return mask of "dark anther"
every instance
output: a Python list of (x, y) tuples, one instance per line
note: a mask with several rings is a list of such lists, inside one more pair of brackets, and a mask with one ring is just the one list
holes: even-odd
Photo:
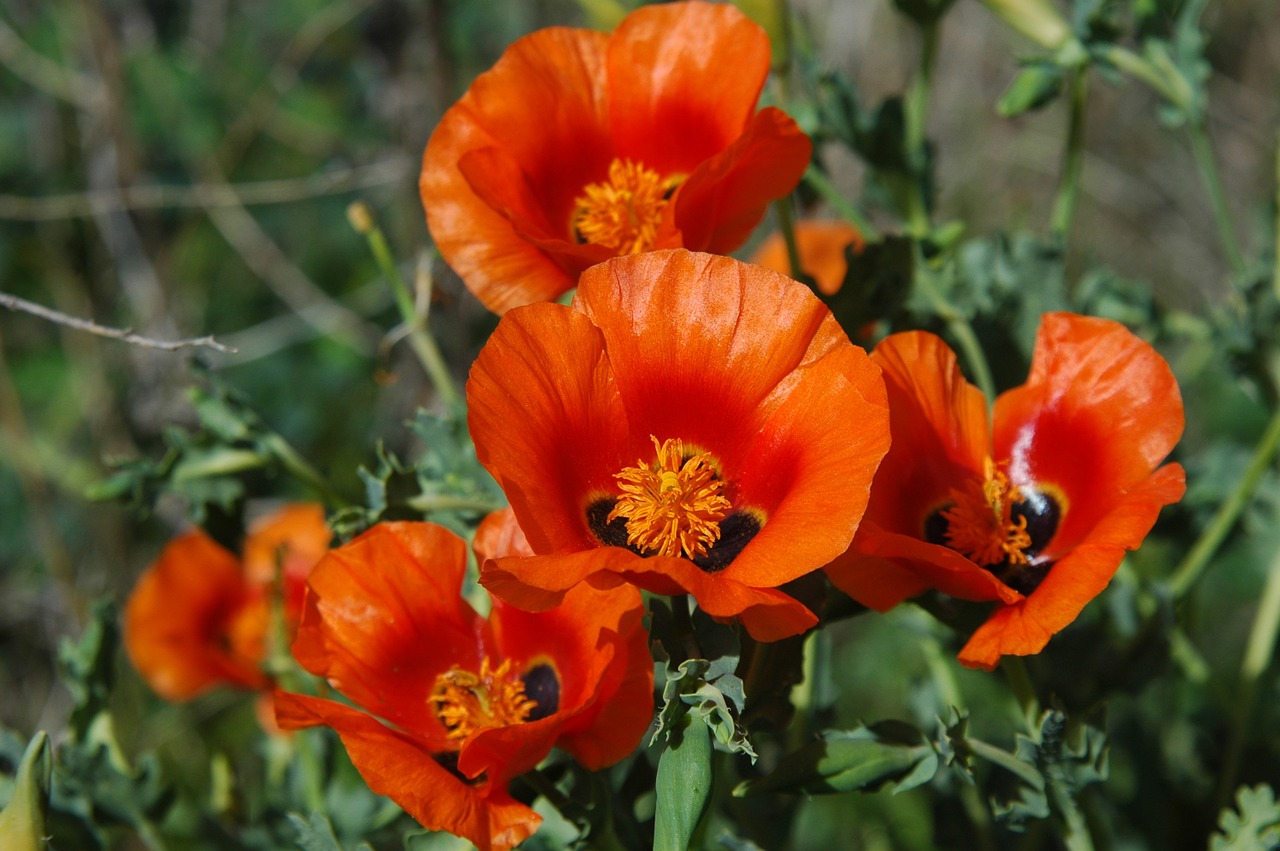
[(558, 710), (560, 685), (555, 669), (549, 664), (536, 664), (520, 676), (525, 688), (525, 696), (537, 703), (525, 720), (534, 721), (550, 716)]
[(749, 512), (737, 511), (725, 517), (719, 524), (721, 535), (718, 541), (707, 550), (706, 554), (692, 559), (693, 563), (706, 572), (714, 573), (727, 568), (761, 529), (762, 525), (755, 515)]

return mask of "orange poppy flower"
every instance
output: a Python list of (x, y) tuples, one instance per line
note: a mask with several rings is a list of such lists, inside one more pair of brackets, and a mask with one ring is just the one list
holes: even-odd
[(834, 584), (865, 604), (883, 611), (931, 587), (961, 599), (998, 601), (998, 607), (961, 650), (960, 661), (972, 667), (994, 668), (1001, 656), (1037, 654), (1110, 580), (1127, 550), (1138, 548), (1163, 506), (1179, 501), (1185, 489), (1185, 471), (1176, 463), (1160, 466), (1183, 432), (1184, 416), (1179, 387), (1166, 361), (1149, 345), (1115, 322), (1059, 312), (1042, 317), (1028, 382), (998, 397), (989, 428), (984, 395), (962, 377), (954, 353), (936, 336), (922, 332), (897, 333), (884, 340), (871, 355), (884, 370), (892, 414), (893, 444), (877, 477), (867, 515), (849, 552), (826, 570)]
[(127, 603), (124, 616), (124, 646), (135, 668), (159, 695), (171, 701), (189, 700), (220, 684), (247, 689), (264, 689), (270, 684), (261, 669), (269, 620), (269, 600), (279, 565), (286, 623), (296, 624), (307, 574), (328, 548), (330, 534), (320, 505), (293, 504), (252, 524), (245, 540), (242, 561), (199, 530), (185, 533), (166, 545), (157, 561), (139, 579)]
[(505, 315), (473, 366), (467, 388), (469, 425), (478, 456), (502, 487), (535, 556), (494, 558), (484, 562), (480, 581), (496, 594), (523, 608), (547, 608), (583, 580), (603, 589), (626, 581), (662, 595), (689, 593), (715, 618), (739, 618), (754, 638), (770, 641), (799, 633), (817, 622), (812, 612), (777, 587), (824, 565), (847, 547), (867, 504), (871, 479), (889, 444), (887, 400), (878, 370), (810, 290), (787, 277), (728, 258), (677, 249), (616, 258), (585, 272), (571, 306), (535, 303)]
[(769, 203), (794, 189), (810, 159), (811, 142), (789, 117), (775, 108), (755, 109), (771, 63), (767, 33), (731, 5), (687, 2), (642, 7), (628, 15), (611, 34), (559, 27), (540, 30), (516, 41), (443, 117), (425, 149), (420, 185), (429, 228), (442, 256), (484, 304), (497, 313), (531, 302), (553, 300), (573, 287), (584, 269), (613, 256), (675, 246), (724, 254), (741, 245), (761, 219)]
[[(819, 292), (827, 296), (839, 293), (848, 270), (846, 249), (850, 249), (855, 253), (860, 252), (865, 242), (856, 228), (844, 221), (803, 220), (795, 223), (794, 231), (801, 270), (815, 280)], [(782, 233), (775, 232), (763, 241), (751, 258), (751, 262), (787, 275), (791, 274), (790, 262)]]
[(276, 691), (277, 720), (286, 730), (325, 724), (337, 731), (357, 769), (375, 792), (389, 796), (427, 828), (450, 831), (485, 849), (508, 849), (533, 834), (542, 819), (508, 794), (508, 781), (533, 768), (558, 744), (591, 770), (607, 766), (632, 752), (651, 720), (653, 680), (639, 594), (604, 594), (585, 587), (566, 597), (562, 607), (540, 614), (522, 612), (495, 599), (488, 621), (478, 616), (460, 596), (466, 565), (465, 543), (453, 533), (432, 523), (382, 523), (330, 554), (314, 570), (293, 652), (298, 661), (355, 703), (355, 707), (323, 699)]

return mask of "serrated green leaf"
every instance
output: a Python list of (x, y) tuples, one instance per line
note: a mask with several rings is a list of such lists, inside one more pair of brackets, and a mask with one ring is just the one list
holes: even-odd
[(820, 738), (783, 759), (775, 770), (764, 777), (743, 782), (733, 792), (737, 798), (768, 792), (782, 792), (820, 794), (856, 791), (872, 791), (887, 787), (897, 791), (904, 791), (929, 781), (936, 773), (939, 762), (938, 752), (917, 728), (902, 721), (885, 721), (844, 731), (826, 731)]
[(1219, 830), (1211, 838), (1210, 851), (1271, 851), (1280, 845), (1280, 805), (1277, 801), (1273, 790), (1269, 785), (1261, 784), (1254, 787), (1243, 786), (1237, 791), (1235, 809), (1224, 809), (1219, 818)]

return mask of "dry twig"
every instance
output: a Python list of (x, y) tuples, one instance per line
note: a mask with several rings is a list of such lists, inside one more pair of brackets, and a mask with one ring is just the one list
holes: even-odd
[(224, 345), (211, 336), (168, 341), (155, 339), (134, 333), (130, 328), (123, 329), (104, 326), (89, 320), (81, 319), (7, 293), (0, 292), (0, 305), (9, 309), (34, 315), (54, 323), (100, 336), (115, 339), (129, 344), (166, 351), (173, 351), (186, 348), (207, 347), (223, 353), (236, 353), (235, 349)]

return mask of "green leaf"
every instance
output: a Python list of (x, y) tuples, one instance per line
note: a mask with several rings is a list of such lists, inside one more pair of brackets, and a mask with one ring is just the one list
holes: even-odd
[[(320, 813), (313, 812), (308, 819), (296, 813), (291, 813), (287, 816), (297, 832), (297, 846), (305, 851), (346, 851), (337, 838), (327, 817)], [(367, 843), (361, 843), (356, 847), (356, 851), (369, 851), (370, 847)]]
[(120, 638), (115, 606), (109, 601), (102, 601), (94, 606), (91, 620), (78, 644), (66, 639), (59, 647), (58, 658), (63, 682), (73, 697), (75, 705), (70, 718), (70, 726), (77, 740), (84, 740), (98, 715), (108, 710), (107, 704), (115, 679), (115, 664)]
[(9, 851), (38, 851), (46, 846), (47, 836), (45, 825), (52, 774), (52, 759), (47, 734), (40, 730), (31, 740), (18, 767), (12, 796), (0, 814), (0, 847)]
[(888, 236), (883, 239), (866, 245), (857, 253), (847, 252), (847, 270), (843, 284), (835, 294), (824, 299), (842, 326), (853, 336), (866, 323), (896, 314), (901, 308), (910, 292), (914, 273), (913, 241), (903, 236)]
[(1212, 837), (1208, 851), (1271, 851), (1280, 845), (1280, 805), (1277, 801), (1273, 790), (1269, 785), (1261, 784), (1254, 787), (1242, 786), (1236, 793), (1236, 809), (1224, 809), (1219, 818), (1219, 830)]
[(698, 824), (708, 808), (713, 777), (711, 762), (712, 749), (708, 726), (686, 713), (669, 734), (668, 745), (659, 758), (656, 782), (657, 805), (654, 830), (654, 851), (683, 851), (688, 848)]
[(767, 792), (784, 792), (818, 794), (857, 791), (872, 791), (886, 787), (898, 792), (913, 788), (929, 781), (936, 774), (940, 756), (921, 731), (906, 722), (889, 720), (844, 731), (825, 731), (820, 738), (783, 759), (775, 770), (764, 777), (743, 782), (733, 791), (736, 798)]
[(1054, 100), (1062, 90), (1065, 75), (1063, 68), (1054, 62), (1034, 61), (1027, 64), (1015, 77), (997, 103), (997, 113), (1003, 117), (1014, 117), (1041, 108)]

